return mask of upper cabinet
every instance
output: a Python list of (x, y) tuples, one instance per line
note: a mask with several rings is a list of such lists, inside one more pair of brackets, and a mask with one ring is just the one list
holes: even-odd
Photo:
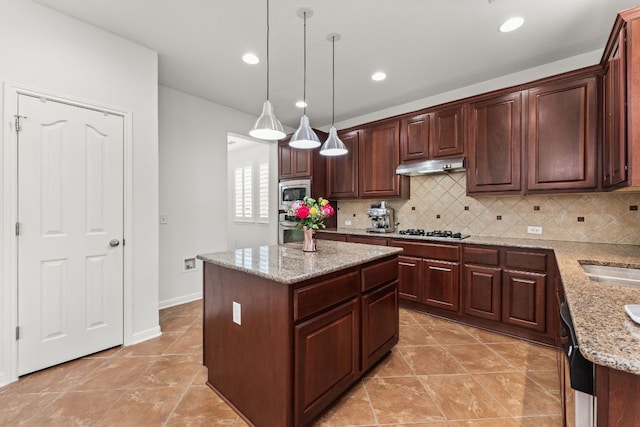
[(327, 160), (327, 177), (328, 199), (383, 198), (408, 198), (409, 186), (408, 177), (398, 175), (394, 172), (399, 164), (400, 150), (400, 136), (399, 129), (400, 125), (398, 119), (387, 122), (381, 123), (352, 130), (339, 132), (339, 136), (349, 150), (347, 155), (332, 157)]
[(603, 120), (602, 148), (601, 185), (606, 190), (627, 186), (640, 187), (640, 5), (623, 11), (618, 14), (609, 38), (605, 47), (601, 63), (604, 73), (602, 85), (603, 95), (602, 122)]
[(556, 80), (548, 79), (542, 84), (523, 90), (504, 93), (470, 103), (470, 130), (467, 175), (467, 193), (471, 195), (478, 194), (545, 193), (595, 190), (597, 186), (598, 153), (597, 148), (597, 84), (596, 69), (587, 69), (579, 73)]
[(297, 178), (311, 178), (312, 174), (312, 164), (313, 150), (299, 149), (293, 148), (288, 145), (289, 138), (278, 142), (278, 154), (279, 176), (279, 180)]
[(476, 102), (470, 104), (470, 126), (469, 147), (467, 171), (467, 193), (506, 192), (520, 192), (522, 188), (521, 162), (523, 146), (523, 92), (516, 92)]
[(597, 185), (597, 80), (594, 76), (568, 80), (531, 89), (528, 95), (528, 157), (528, 171), (527, 188), (529, 192), (544, 190), (568, 190), (595, 189)]
[(466, 104), (457, 104), (422, 112), (414, 116), (405, 117), (401, 120), (400, 137), (400, 163), (420, 161), (436, 158), (443, 158), (459, 156), (463, 156), (465, 152), (465, 139), (466, 134), (465, 127), (465, 112)]

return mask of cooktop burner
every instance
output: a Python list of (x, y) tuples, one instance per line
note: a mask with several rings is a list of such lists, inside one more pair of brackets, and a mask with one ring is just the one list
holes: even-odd
[(454, 232), (447, 230), (442, 230), (426, 231), (422, 229), (408, 229), (404, 230), (400, 230), (399, 234), (405, 235), (420, 236), (437, 237), (444, 238), (459, 239), (463, 239), (469, 237), (469, 235), (465, 235), (459, 232)]

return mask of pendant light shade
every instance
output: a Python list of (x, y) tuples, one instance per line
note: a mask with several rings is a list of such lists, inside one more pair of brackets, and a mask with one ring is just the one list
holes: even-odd
[(286, 135), (280, 122), (275, 115), (274, 109), (269, 100), (269, 0), (267, 0), (267, 9), (266, 13), (267, 19), (266, 52), (267, 79), (266, 92), (266, 100), (264, 104), (261, 116), (258, 118), (250, 132), (249, 131), (250, 136), (260, 139), (271, 140), (276, 140), (284, 138)]
[(303, 87), (303, 96), (304, 108), (299, 127), (292, 136), (289, 142), (289, 145), (294, 148), (305, 149), (312, 149), (320, 146), (321, 144), (318, 137), (310, 126), (309, 120), (306, 114), (306, 22), (307, 18), (311, 17), (313, 13), (309, 8), (300, 8), (297, 13), (304, 21), (304, 43), (303, 68), (304, 72)]
[(273, 107), (268, 99), (264, 102), (262, 113), (255, 123), (252, 129), (249, 133), (252, 137), (265, 140), (278, 140), (284, 138), (286, 135), (280, 122), (275, 115)]
[(332, 125), (330, 129), (328, 138), (324, 143), (320, 151), (320, 154), (326, 156), (337, 156), (347, 154), (348, 151), (345, 145), (339, 138), (337, 134), (337, 131), (334, 125), (335, 107), (335, 41), (340, 40), (340, 35), (336, 33), (330, 33), (327, 38), (332, 42)]

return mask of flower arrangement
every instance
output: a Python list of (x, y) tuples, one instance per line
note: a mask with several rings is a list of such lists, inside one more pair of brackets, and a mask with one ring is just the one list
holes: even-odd
[(334, 215), (334, 210), (327, 199), (320, 197), (317, 200), (307, 196), (305, 196), (303, 200), (298, 200), (293, 202), (289, 212), (291, 215), (295, 216), (297, 222), (296, 229), (300, 230), (304, 227), (315, 230), (325, 227), (323, 220), (328, 217)]

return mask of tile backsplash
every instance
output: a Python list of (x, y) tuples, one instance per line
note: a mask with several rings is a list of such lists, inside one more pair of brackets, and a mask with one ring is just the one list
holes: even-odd
[[(398, 229), (417, 228), (428, 230), (450, 230), (478, 236), (483, 236), (595, 242), (606, 243), (640, 244), (640, 192), (625, 191), (604, 193), (509, 196), (486, 196), (474, 198), (466, 196), (466, 174), (461, 172), (441, 175), (428, 175), (411, 177), (411, 194), (409, 200), (386, 200), (388, 207), (394, 207)], [(351, 228), (367, 228), (371, 224), (366, 212), (370, 204), (379, 200), (338, 201), (338, 227)], [(541, 235), (527, 233), (527, 226), (543, 227)], [(351, 225), (345, 225), (345, 221), (351, 221)]]

